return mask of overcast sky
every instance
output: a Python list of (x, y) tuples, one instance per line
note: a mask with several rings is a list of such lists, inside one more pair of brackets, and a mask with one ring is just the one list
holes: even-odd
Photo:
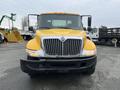
[(0, 17), (5, 14), (9, 15), (12, 12), (17, 14), (17, 19), (15, 24), (20, 27), (21, 22), (21, 18), (29, 13), (36, 13), (51, 12), (70, 12), (82, 14), (89, 14), (93, 16), (93, 21), (92, 25), (94, 26), (98, 26), (105, 25), (111, 27), (116, 27), (116, 26), (120, 27), (120, 0), (0, 0)]

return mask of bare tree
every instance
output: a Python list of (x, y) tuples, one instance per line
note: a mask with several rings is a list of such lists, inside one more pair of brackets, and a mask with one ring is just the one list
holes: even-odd
[(28, 27), (28, 18), (26, 16), (22, 18), (22, 30), (25, 30), (26, 27)]

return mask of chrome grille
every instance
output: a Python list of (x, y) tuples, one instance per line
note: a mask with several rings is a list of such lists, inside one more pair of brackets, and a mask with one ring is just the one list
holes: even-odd
[(80, 39), (67, 39), (63, 42), (59, 39), (49, 38), (51, 39), (43, 39), (43, 43), (46, 55), (47, 54), (48, 55), (52, 55), (65, 56), (72, 55), (76, 55), (80, 54), (81, 49), (82, 45), (82, 40)]
[(80, 54), (81, 48), (81, 44), (82, 44), (80, 39), (67, 39), (64, 43), (63, 51), (63, 55), (75, 55)]
[(46, 54), (51, 55), (62, 55), (62, 42), (58, 39), (44, 39), (43, 41), (44, 47)]

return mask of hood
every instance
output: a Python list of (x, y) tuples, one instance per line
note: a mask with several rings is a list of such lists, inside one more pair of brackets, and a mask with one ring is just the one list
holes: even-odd
[(36, 35), (40, 37), (51, 36), (70, 36), (81, 37), (85, 38), (86, 36), (86, 32), (81, 30), (65, 29), (45, 29), (43, 30), (38, 30), (36, 31)]

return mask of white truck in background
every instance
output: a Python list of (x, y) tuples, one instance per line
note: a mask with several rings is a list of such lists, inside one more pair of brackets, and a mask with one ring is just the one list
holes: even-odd
[(33, 38), (34, 36), (34, 32), (29, 30), (28, 28), (24, 28), (24, 30), (20, 30), (20, 33), (24, 40), (29, 40)]
[[(38, 14), (28, 14), (28, 16), (24, 17), (22, 21), (22, 29), (24, 29), (20, 31), (21, 35), (21, 37), (22, 35), (24, 40), (29, 40), (33, 38), (35, 34), (35, 32), (37, 29), (37, 20), (36, 22), (37, 18), (36, 19), (37, 15)], [(32, 27), (31, 28), (31, 26), (32, 26)], [(33, 30), (34, 30), (34, 31), (33, 32)]]
[(99, 28), (92, 28), (91, 31), (86, 31), (88, 36), (91, 38), (93, 42), (98, 42), (99, 40)]

